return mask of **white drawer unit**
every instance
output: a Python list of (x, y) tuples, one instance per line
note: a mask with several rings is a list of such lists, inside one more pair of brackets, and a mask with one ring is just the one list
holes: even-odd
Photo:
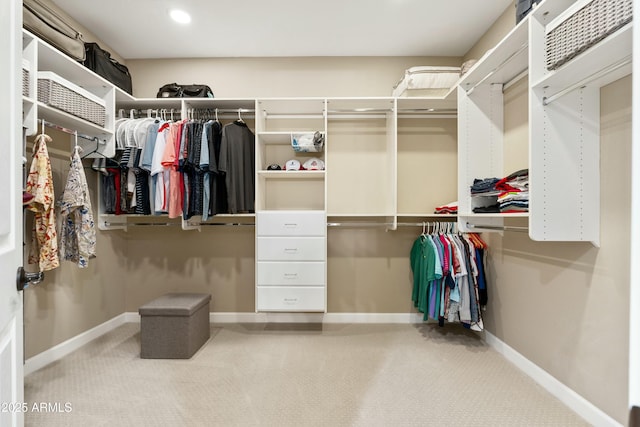
[(258, 237), (257, 246), (257, 261), (324, 261), (326, 256), (325, 253), (325, 245), (326, 239), (321, 237)]
[(257, 311), (325, 311), (325, 286), (313, 287), (304, 287), (283, 286), (279, 287), (257, 287)]
[(258, 211), (256, 217), (256, 311), (303, 312), (326, 312), (326, 211)]
[(256, 214), (258, 236), (326, 236), (326, 223), (324, 211), (261, 211)]
[(280, 286), (284, 285), (291, 286), (324, 286), (325, 282), (325, 262), (258, 262), (256, 274), (258, 286)]

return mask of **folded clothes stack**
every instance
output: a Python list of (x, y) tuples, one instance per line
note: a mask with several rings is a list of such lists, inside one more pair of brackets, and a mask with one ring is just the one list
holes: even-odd
[(529, 202), (529, 198), (528, 185), (529, 181), (528, 176), (528, 169), (523, 169), (513, 173), (496, 183), (496, 189), (501, 191), (498, 197), (498, 201), (501, 213), (507, 213), (528, 212)]
[(529, 207), (528, 178), (528, 169), (521, 169), (501, 179), (495, 178), (475, 179), (473, 184), (470, 189), (472, 197), (482, 197), (481, 202), (476, 202), (476, 207), (472, 208), (474, 213), (506, 213), (527, 212)]
[(458, 203), (459, 202), (455, 201), (441, 206), (436, 207), (434, 213), (437, 214), (457, 214), (458, 210)]

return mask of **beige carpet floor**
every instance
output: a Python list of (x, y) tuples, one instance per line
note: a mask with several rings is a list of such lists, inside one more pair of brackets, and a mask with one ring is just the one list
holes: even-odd
[(252, 324), (211, 326), (212, 338), (189, 360), (152, 360), (139, 358), (139, 324), (126, 324), (99, 338), (79, 350), (25, 378), (25, 401), (58, 403), (59, 411), (27, 412), (26, 426), (338, 426), (580, 426), (588, 424), (484, 343), (474, 334), (454, 324), (441, 329), (436, 325), (306, 325)]

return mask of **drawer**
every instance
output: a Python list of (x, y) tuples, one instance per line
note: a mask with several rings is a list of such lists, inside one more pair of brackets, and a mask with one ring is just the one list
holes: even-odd
[(325, 262), (258, 262), (256, 275), (257, 279), (257, 285), (278, 286), (325, 286)]
[(324, 211), (261, 211), (256, 214), (257, 232), (258, 236), (326, 236), (326, 216)]
[(259, 287), (257, 289), (257, 311), (325, 311), (325, 287)]
[(257, 242), (257, 261), (325, 261), (325, 243), (326, 239), (323, 237), (258, 237)]

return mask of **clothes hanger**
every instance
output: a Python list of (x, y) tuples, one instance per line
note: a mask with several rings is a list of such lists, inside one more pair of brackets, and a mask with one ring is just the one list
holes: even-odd
[(215, 121), (219, 123), (218, 114), (218, 108), (215, 108)]
[(244, 121), (241, 116), (241, 108), (238, 108), (238, 118), (237, 122), (244, 124)]

